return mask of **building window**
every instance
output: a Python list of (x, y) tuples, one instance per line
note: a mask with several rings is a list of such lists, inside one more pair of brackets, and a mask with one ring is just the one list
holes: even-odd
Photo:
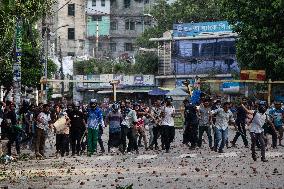
[(111, 21), (110, 24), (110, 30), (117, 30), (117, 22), (115, 21)]
[(125, 43), (125, 51), (133, 51), (133, 44), (131, 43)]
[(92, 17), (92, 21), (102, 21), (102, 16), (98, 15), (93, 15)]
[(101, 6), (104, 7), (105, 7), (105, 0), (101, 0)]
[(96, 6), (96, 0), (92, 0), (92, 6)]
[(74, 57), (75, 56), (75, 52), (69, 52), (68, 51), (67, 56), (71, 56)]
[(127, 20), (125, 23), (125, 30), (135, 30), (135, 22), (133, 21)]
[(68, 40), (75, 40), (75, 28), (68, 28)]
[(68, 16), (75, 16), (75, 4), (68, 4)]
[(124, 6), (125, 8), (129, 8), (130, 6), (130, 0), (124, 0)]
[(116, 45), (118, 44), (114, 43), (110, 43), (110, 50), (111, 52), (115, 52), (116, 50)]

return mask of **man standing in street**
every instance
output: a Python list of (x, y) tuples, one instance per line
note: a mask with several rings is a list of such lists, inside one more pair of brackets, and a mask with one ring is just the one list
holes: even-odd
[(71, 125), (70, 130), (70, 138), (71, 142), (72, 156), (75, 156), (75, 154), (80, 155), (81, 151), (81, 140), (84, 133), (86, 129), (86, 122), (85, 122), (83, 113), (79, 110), (80, 106), (78, 102), (75, 102), (73, 109), (68, 115), (69, 116)]
[(136, 113), (131, 107), (131, 103), (129, 100), (125, 100), (127, 101), (121, 103), (121, 111), (123, 118), (123, 120), (121, 124), (121, 131), (122, 153), (125, 153), (126, 149), (126, 138), (128, 138), (129, 142), (128, 149), (127, 147), (127, 152), (132, 152), (130, 151), (135, 150), (137, 155), (138, 154), (139, 154), (137, 142), (135, 139), (134, 132), (134, 126), (138, 121), (138, 119)]
[[(102, 112), (100, 108), (98, 107), (97, 100), (95, 99), (91, 99), (90, 103), (90, 107), (88, 111), (87, 125), (88, 129), (88, 152), (88, 156), (90, 156), (94, 154), (94, 152), (97, 152), (97, 144), (99, 137), (99, 130), (103, 128), (104, 126), (104, 124)], [(103, 151), (104, 151), (104, 149), (100, 149)]]
[(40, 113), (37, 117), (37, 122), (36, 129), (35, 150), (36, 158), (44, 158), (44, 151), (46, 136), (46, 132), (50, 125), (51, 121), (49, 110), (49, 105), (44, 103), (42, 111)]
[(229, 105), (231, 105), (227, 102), (226, 101), (223, 105), (223, 108), (219, 108), (215, 110), (212, 110), (212, 114), (215, 115), (216, 115), (216, 121), (215, 125), (216, 129), (215, 128), (216, 136), (216, 143), (214, 147), (214, 149), (217, 153), (217, 149), (219, 153), (223, 153), (224, 152), (223, 149), (228, 139), (228, 127), (230, 123), (234, 123), (233, 115), (231, 111), (229, 109)]
[(121, 128), (122, 116), (120, 112), (119, 111), (119, 106), (115, 101), (112, 105), (112, 111), (107, 114), (105, 119), (106, 125), (109, 125), (109, 135), (108, 148), (108, 152), (111, 152), (112, 148), (115, 147), (119, 147), (121, 143)]
[(247, 99), (245, 98), (243, 98), (241, 103), (243, 104), (238, 107), (237, 108), (237, 114), (236, 123), (237, 129), (238, 129), (234, 138), (233, 141), (231, 141), (232, 146), (235, 147), (236, 145), (237, 139), (238, 141), (239, 136), (241, 136), (244, 144), (247, 149), (248, 147), (248, 142), (246, 132), (246, 127), (245, 129), (246, 123), (247, 113), (243, 107), (244, 105), (246, 108), (247, 103)]
[(175, 109), (173, 105), (172, 104), (172, 97), (169, 97), (169, 96), (165, 98), (165, 105), (162, 109), (162, 119), (161, 123), (163, 131), (162, 134), (162, 139), (163, 143), (162, 145), (164, 149), (165, 147), (166, 153), (169, 153), (170, 147), (170, 145), (173, 141), (175, 137), (175, 130), (174, 123)]
[(275, 108), (270, 111), (269, 114), (271, 117), (275, 127), (276, 131), (278, 132), (279, 146), (281, 146), (283, 147), (284, 145), (281, 143), (283, 138), (283, 134), (284, 128), (283, 130), (284, 118), (283, 120), (284, 115), (284, 111), (281, 106), (281, 103), (276, 101), (274, 104), (275, 106)]
[(185, 108), (184, 112), (185, 122), (184, 138), (183, 143), (186, 144), (189, 142), (191, 143), (190, 149), (194, 150), (196, 148), (198, 141), (198, 121), (197, 110), (196, 106), (192, 104), (188, 101), (189, 102), (185, 103)]
[(161, 102), (160, 100), (156, 100), (156, 101), (150, 112), (151, 116), (153, 119), (153, 129), (152, 127), (153, 133), (153, 139), (149, 146), (150, 149), (152, 149), (154, 145), (155, 146), (155, 150), (158, 150), (158, 139), (161, 133), (161, 111), (162, 113), (161, 106)]
[(212, 144), (212, 140), (211, 129), (212, 121), (211, 108), (209, 103), (209, 99), (204, 99), (203, 103), (200, 105), (199, 114), (200, 118), (199, 125), (199, 139), (198, 146), (201, 147), (202, 145), (202, 137), (204, 132), (206, 132), (208, 138), (209, 144), (209, 148), (211, 149), (213, 148)]

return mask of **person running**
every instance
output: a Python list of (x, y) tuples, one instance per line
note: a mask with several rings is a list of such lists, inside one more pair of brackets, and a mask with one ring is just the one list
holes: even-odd
[[(87, 126), (88, 128), (88, 147), (87, 145), (88, 156), (90, 156), (94, 154), (94, 152), (97, 152), (97, 145), (99, 137), (99, 130), (104, 127), (104, 124), (102, 112), (100, 108), (98, 106), (97, 100), (95, 99), (91, 99), (90, 102), (90, 107), (88, 110)], [(101, 149), (102, 151), (105, 149)]]
[(204, 132), (206, 132), (208, 138), (209, 144), (209, 148), (212, 149), (213, 149), (212, 142), (211, 128), (212, 122), (211, 108), (209, 103), (209, 99), (204, 99), (203, 103), (200, 106), (200, 108), (198, 112), (199, 114), (199, 137), (198, 146), (201, 147), (202, 145), (202, 137)]
[(86, 124), (83, 113), (80, 110), (80, 106), (78, 102), (74, 102), (76, 103), (73, 106), (73, 111), (71, 111), (68, 115), (70, 119), (70, 125), (71, 123), (70, 132), (70, 138), (71, 142), (72, 156), (78, 155), (78, 156), (80, 155), (82, 151), (81, 146), (81, 141), (84, 133), (86, 129)]
[(111, 152), (112, 148), (117, 147), (115, 148), (120, 147), (121, 141), (121, 129), (122, 115), (119, 111), (119, 104), (115, 102), (111, 105), (112, 109), (106, 116), (105, 122), (107, 126), (108, 124), (109, 126), (109, 135), (108, 148), (108, 152)]
[(133, 110), (132, 109), (131, 103), (129, 100), (125, 100), (127, 101), (121, 103), (121, 111), (123, 118), (123, 120), (121, 124), (121, 131), (122, 153), (125, 153), (127, 144), (126, 143), (126, 138), (128, 138), (129, 142), (127, 149), (127, 152), (131, 153), (131, 151), (135, 150), (137, 155), (138, 154), (139, 154), (137, 143), (136, 139), (135, 141), (134, 130), (134, 126), (138, 121), (138, 119), (135, 111)]
[(169, 96), (165, 98), (165, 105), (162, 109), (162, 119), (161, 123), (163, 132), (162, 133), (162, 149), (165, 149), (167, 154), (168, 152), (169, 154), (170, 146), (170, 145), (173, 141), (175, 137), (174, 117), (175, 115), (175, 108), (172, 104), (172, 97)]
[(251, 123), (250, 135), (251, 137), (251, 143), (252, 159), (255, 161), (257, 161), (257, 157), (255, 148), (257, 144), (258, 143), (261, 150), (261, 161), (266, 162), (268, 161), (265, 156), (265, 142), (264, 131), (263, 127), (265, 124), (269, 124), (274, 128), (273, 122), (269, 121), (269, 117), (266, 113), (267, 108), (265, 104), (259, 104), (258, 109), (254, 111), (252, 110), (248, 110), (244, 104), (240, 105), (242, 106), (242, 107), (248, 115), (249, 114), (253, 115), (253, 117)]
[(234, 120), (232, 112), (229, 109), (229, 102), (225, 102), (223, 105), (223, 108), (219, 108), (211, 111), (212, 115), (216, 115), (216, 121), (215, 125), (216, 129), (215, 130), (216, 142), (214, 148), (215, 151), (220, 153), (224, 153), (223, 149), (224, 149), (226, 142), (228, 139), (228, 127), (230, 123), (234, 124)]
[(36, 133), (35, 146), (35, 152), (36, 158), (44, 158), (44, 152), (46, 136), (46, 132), (51, 125), (51, 121), (50, 114), (49, 112), (50, 108), (48, 104), (44, 104), (42, 107), (42, 110), (37, 117)]
[(235, 136), (233, 140), (231, 141), (232, 147), (235, 147), (236, 145), (237, 139), (238, 141), (239, 136), (241, 136), (244, 144), (247, 149), (248, 147), (248, 142), (246, 133), (246, 129), (245, 127), (246, 125), (247, 113), (245, 109), (243, 107), (244, 105), (247, 109), (247, 100), (246, 98), (242, 98), (241, 104), (238, 108), (237, 106), (237, 116), (236, 121), (237, 131)]
[(283, 146), (282, 147), (284, 146), (282, 143), (283, 135), (284, 128), (283, 130), (284, 118), (283, 120), (284, 115), (284, 111), (281, 106), (281, 103), (277, 101), (274, 103), (275, 107), (275, 108), (270, 111), (269, 114), (273, 120), (273, 122), (275, 126), (277, 133), (278, 131), (279, 146)]

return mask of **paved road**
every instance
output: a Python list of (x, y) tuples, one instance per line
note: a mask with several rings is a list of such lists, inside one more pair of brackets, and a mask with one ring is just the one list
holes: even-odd
[[(90, 157), (83, 156), (79, 157), (68, 157), (56, 159), (53, 157), (40, 161), (34, 160), (15, 162), (5, 166), (1, 165), (0, 178), (5, 180), (0, 181), (0, 186), (9, 186), (9, 188), (93, 188), (116, 188), (116, 186), (124, 186), (134, 184), (133, 188), (149, 189), (156, 188), (174, 189), (203, 188), (284, 188), (284, 147), (277, 150), (268, 149), (267, 158), (269, 162), (263, 164), (260, 160), (255, 162), (251, 159), (250, 150), (243, 147), (242, 140), (237, 141), (239, 148), (233, 148), (225, 149), (225, 154), (220, 154), (210, 151), (206, 143), (203, 148), (191, 151), (187, 147), (180, 145), (182, 135), (181, 130), (177, 130), (176, 135), (176, 139), (169, 154), (164, 153), (161, 151), (144, 151), (142, 148), (139, 155), (118, 155), (114, 153), (110, 154), (97, 155)], [(230, 139), (234, 136), (232, 131), (230, 135)]]

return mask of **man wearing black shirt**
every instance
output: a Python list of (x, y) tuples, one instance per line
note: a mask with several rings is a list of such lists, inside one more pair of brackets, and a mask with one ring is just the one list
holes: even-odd
[(73, 106), (73, 109), (70, 113), (69, 111), (68, 117), (69, 117), (71, 121), (70, 134), (71, 145), (72, 151), (72, 156), (74, 156), (76, 151), (77, 156), (78, 155), (80, 155), (81, 149), (81, 140), (86, 128), (86, 123), (84, 119), (84, 115), (79, 109), (79, 103), (76, 102)]
[[(242, 137), (245, 147), (248, 147), (248, 141), (246, 135), (246, 131), (245, 127), (246, 123), (247, 113), (245, 109), (241, 106), (237, 107), (237, 116), (236, 121), (237, 129), (238, 129), (234, 138), (233, 141), (231, 141), (232, 146), (234, 147), (240, 135)], [(242, 99), (242, 104), (246, 105), (247, 103), (247, 99), (245, 98)]]

